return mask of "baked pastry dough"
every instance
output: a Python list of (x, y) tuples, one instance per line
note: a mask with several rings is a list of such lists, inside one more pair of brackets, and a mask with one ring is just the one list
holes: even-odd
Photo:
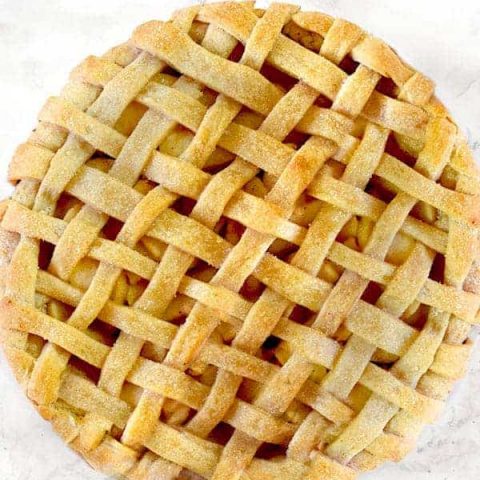
[(479, 308), (478, 236), (480, 179), (465, 140), (434, 93), (433, 83), (402, 60), (390, 47), (349, 22), (284, 4), (273, 4), (265, 11), (250, 2), (202, 5), (177, 12), (169, 22), (153, 21), (138, 27), (128, 43), (80, 63), (60, 95), (49, 99), (39, 114), (39, 124), (27, 142), (18, 148), (10, 165), (9, 178), (17, 186), (12, 198), (2, 204), (1, 238), (3, 295), (1, 314), (3, 346), (10, 365), (29, 398), (66, 442), (98, 470), (133, 480), (185, 478), (347, 480), (386, 461), (401, 459), (411, 448), (423, 425), (434, 420), (453, 384), (463, 373), (471, 346), (468, 335)]

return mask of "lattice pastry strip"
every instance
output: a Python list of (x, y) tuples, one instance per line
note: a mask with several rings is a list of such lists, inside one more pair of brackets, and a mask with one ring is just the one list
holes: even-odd
[[(198, 202), (192, 212), (192, 217), (211, 227), (216, 224), (229, 198), (233, 194), (254, 176), (257, 170), (241, 159), (237, 159), (206, 186), (199, 198)], [(186, 254), (174, 248), (167, 248), (166, 252), (149, 288), (139, 300), (138, 307), (143, 308), (152, 303), (152, 299), (161, 291), (164, 298), (163, 307), (157, 303), (156, 312), (161, 314), (177, 290), (179, 282), (194, 259), (191, 255)], [(204, 149), (202, 157), (206, 159), (228, 126), (241, 109), (241, 105), (229, 98), (220, 95), (214, 104), (206, 114), (191, 145), (198, 139), (198, 145), (205, 145), (206, 141), (211, 143), (211, 148)], [(259, 68), (263, 62), (264, 54), (261, 49), (269, 50), (269, 44), (275, 39), (275, 35), (268, 37), (263, 33), (266, 25), (276, 25), (273, 31), (279, 30), (288, 19), (293, 10), (279, 6), (278, 9), (273, 8), (253, 35), (247, 46), (240, 62), (255, 68)], [(129, 429), (145, 431), (158, 415), (158, 409), (153, 406), (149, 408), (144, 405), (151, 403), (148, 398), (142, 398), (140, 405), (141, 409), (132, 419)], [(164, 272), (168, 272), (168, 279), (163, 279)], [(195, 150), (191, 149), (193, 160), (196, 154)], [(145, 425), (139, 428), (135, 423)]]
[[(132, 184), (141, 171), (152, 150), (168, 132), (171, 127), (168, 122), (162, 122), (162, 117), (152, 112), (143, 116), (135, 132), (139, 132), (137, 137), (134, 132), (123, 149), (114, 151), (113, 155), (121, 154), (110, 170), (109, 175)], [(92, 284), (68, 321), (77, 328), (85, 329), (103, 306), (122, 270), (111, 266), (101, 264)], [(45, 349), (36, 364), (35, 369), (32, 374), (30, 392), (34, 392), (39, 389), (41, 395), (45, 384), (41, 382), (46, 370), (50, 370), (55, 362), (57, 385), (59, 385), (62, 372), (68, 360), (68, 356), (53, 349)], [(108, 218), (104, 215), (89, 211), (90, 207), (86, 206), (77, 215), (66, 230), (66, 245), (72, 243), (71, 238), (77, 238), (77, 232), (85, 230), (83, 226), (86, 222), (91, 227), (84, 241), (88, 246), (96, 238), (99, 231), (105, 224)], [(81, 433), (80, 440), (82, 447), (88, 450), (91, 446), (99, 443), (104, 428), (108, 429), (108, 424), (90, 428), (88, 424), (91, 419), (85, 418), (85, 427)], [(132, 229), (128, 222), (117, 238), (120, 242), (132, 245), (143, 235), (142, 224), (146, 223), (142, 217), (138, 227)], [(43, 392), (43, 396), (32, 396), (40, 403), (50, 403), (55, 400), (56, 388), (50, 383), (51, 392)], [(135, 168), (132, 164), (132, 151), (139, 166)], [(99, 422), (99, 415), (93, 414), (93, 422)], [(123, 232), (134, 231), (134, 235), (130, 235), (131, 239)], [(100, 385), (108, 388), (101, 377)], [(156, 73), (161, 65), (156, 65), (153, 73)], [(128, 79), (134, 78), (135, 74), (129, 73)], [(142, 84), (151, 77), (151, 72), (145, 79)], [(58, 355), (56, 362), (52, 361), (54, 355)], [(144, 153), (138, 148), (140, 141)], [(128, 162), (129, 167), (123, 167), (124, 162)], [(159, 214), (158, 209), (153, 219)], [(58, 252), (61, 256), (62, 249)], [(84, 247), (80, 253), (84, 253)]]
[(13, 198), (2, 204), (1, 242), (4, 297), (1, 304), (2, 339), (7, 357), (28, 395), (65, 441), (103, 472), (133, 479), (200, 477), (217, 479), (314, 478), (349, 479), (388, 460), (399, 460), (409, 451), (423, 424), (433, 420), (455, 381), (463, 375), (471, 346), (467, 333), (477, 320), (480, 303), (477, 261), (480, 181), (466, 142), (433, 92), (433, 82), (407, 65), (384, 43), (349, 22), (281, 3), (259, 11), (251, 1), (199, 6), (177, 12), (168, 23), (152, 21), (136, 29), (129, 43), (87, 60), (75, 69), (60, 96), (49, 99), (39, 115), (39, 126), (13, 157), (8, 176), (17, 186)]

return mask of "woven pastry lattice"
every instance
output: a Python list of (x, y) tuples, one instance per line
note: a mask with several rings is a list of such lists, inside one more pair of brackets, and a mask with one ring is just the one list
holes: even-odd
[(3, 203), (1, 230), (3, 300), (1, 304), (2, 337), (6, 356), (27, 395), (65, 441), (97, 469), (134, 480), (187, 478), (240, 479), (349, 479), (388, 460), (399, 460), (411, 448), (421, 427), (435, 418), (456, 379), (462, 377), (471, 345), (467, 337), (479, 309), (478, 234), (480, 181), (465, 140), (433, 93), (433, 83), (404, 63), (390, 47), (349, 22), (318, 13), (303, 13), (292, 5), (276, 4), (263, 11), (250, 2), (206, 5), (179, 11), (170, 22), (153, 21), (137, 28), (130, 41), (100, 57), (90, 57), (76, 68), (60, 96), (48, 99), (30, 139), (16, 150), (8, 176), (17, 185), (12, 198)]

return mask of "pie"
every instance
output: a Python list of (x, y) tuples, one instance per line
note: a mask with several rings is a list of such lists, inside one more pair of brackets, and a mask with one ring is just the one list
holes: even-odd
[(177, 12), (169, 22), (153, 21), (136, 28), (129, 42), (79, 64), (59, 96), (48, 99), (27, 142), (19, 146), (9, 166), (9, 180), (17, 186), (11, 198), (2, 203), (1, 240), (2, 274), (1, 327), (5, 356), (28, 397), (63, 440), (103, 473), (133, 480), (210, 478), (216, 480), (348, 480), (387, 461), (398, 461), (412, 448), (423, 425), (434, 421), (455, 381), (463, 376), (472, 344), (468, 334), (480, 308), (479, 233), (480, 221), (480, 178), (465, 138), (434, 94), (434, 83), (405, 63), (388, 45), (347, 21), (280, 3), (260, 11), (253, 2), (199, 5)]

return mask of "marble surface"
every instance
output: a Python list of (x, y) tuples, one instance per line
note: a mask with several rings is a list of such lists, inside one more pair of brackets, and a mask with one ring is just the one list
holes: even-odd
[[(47, 96), (58, 92), (69, 71), (87, 54), (100, 54), (112, 45), (122, 42), (136, 25), (151, 18), (166, 18), (174, 7), (185, 6), (196, 2), (180, 0), (174, 2), (139, 0), (0, 0), (0, 171), (4, 172), (15, 146), (24, 140), (35, 124), (36, 115)], [(295, 2), (307, 8), (321, 10), (356, 22), (387, 41), (402, 54), (404, 58), (436, 81), (438, 95), (447, 105), (468, 136), (478, 161), (480, 153), (480, 4), (477, 0), (449, 2), (436, 0), (336, 0), (306, 1)], [(375, 480), (472, 480), (480, 478), (480, 348), (473, 355), (468, 377), (457, 385), (438, 424), (426, 429), (420, 439), (417, 449), (398, 465), (390, 464), (361, 478)], [(89, 468), (54, 435), (49, 427), (29, 405), (16, 385), (2, 357), (0, 359), (0, 479), (19, 480), (95, 480), (103, 477)], [(7, 196), (11, 188), (3, 180), (0, 184), (0, 197)]]

